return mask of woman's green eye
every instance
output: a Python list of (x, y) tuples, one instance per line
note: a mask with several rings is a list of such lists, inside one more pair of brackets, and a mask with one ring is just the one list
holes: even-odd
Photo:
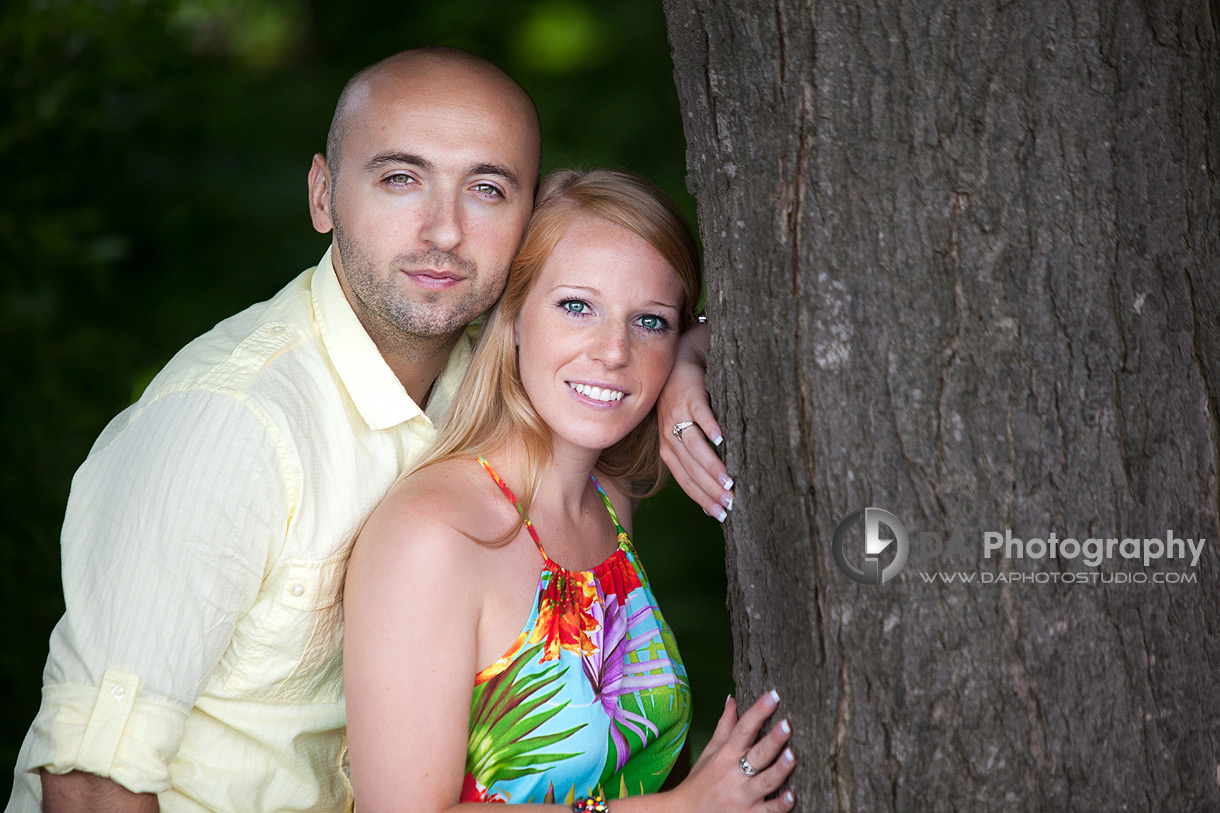
[(670, 328), (670, 324), (664, 317), (653, 314), (647, 314), (637, 317), (636, 324), (643, 330), (652, 333), (658, 334), (667, 332)]
[(587, 306), (585, 303), (577, 300), (570, 300), (564, 303), (565, 309), (573, 313), (582, 313), (586, 310)]

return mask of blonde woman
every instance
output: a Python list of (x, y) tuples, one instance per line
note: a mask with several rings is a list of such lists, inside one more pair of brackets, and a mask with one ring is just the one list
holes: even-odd
[(630, 537), (634, 502), (657, 488), (665, 474), (658, 450), (654, 403), (673, 366), (680, 334), (691, 325), (701, 283), (696, 247), (684, 218), (657, 188), (625, 172), (555, 172), (546, 180), (502, 299), (490, 315), (466, 379), (434, 446), (370, 517), (353, 551), (346, 583), (345, 679), (352, 778), (360, 813), (395, 810), (437, 813), (493, 801), (579, 811), (788, 811), (795, 805), (791, 793), (769, 800), (794, 766), (786, 720), (758, 740), (759, 729), (780, 701), (772, 691), (739, 718), (731, 698), (708, 747), (684, 781), (658, 793), (684, 743), (690, 717), (689, 684), (672, 635), (664, 622)]

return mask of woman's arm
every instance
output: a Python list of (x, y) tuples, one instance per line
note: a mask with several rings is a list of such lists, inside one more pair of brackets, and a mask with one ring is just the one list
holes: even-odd
[[(718, 446), (722, 439), (721, 431), (713, 415), (705, 382), (708, 333), (705, 325), (695, 325), (682, 336), (673, 370), (658, 399), (657, 411), (662, 459), (684, 491), (709, 514), (723, 521), (733, 502), (732, 482), (723, 463), (713, 450), (710, 440)], [(689, 421), (693, 424), (675, 436), (672, 429)]]
[(460, 795), (464, 770), (473, 682), (476, 671), (476, 635), (481, 601), (471, 575), (471, 541), (443, 522), (444, 499), (434, 502), (433, 510), (412, 510), (419, 499), (400, 483), (368, 520), (353, 550), (345, 582), (344, 675), (353, 786), (361, 813), (407, 810), (429, 813), (451, 809)]

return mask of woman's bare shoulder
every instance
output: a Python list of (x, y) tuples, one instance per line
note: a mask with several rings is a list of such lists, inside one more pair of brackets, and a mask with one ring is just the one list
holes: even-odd
[(426, 467), (397, 482), (370, 518), (362, 537), (370, 533), (393, 537), (399, 546), (447, 544), (463, 548), (503, 534), (515, 515), (476, 460), (449, 460)]

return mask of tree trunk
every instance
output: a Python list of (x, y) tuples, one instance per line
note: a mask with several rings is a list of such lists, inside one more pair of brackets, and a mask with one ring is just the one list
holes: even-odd
[[(792, 783), (801, 810), (1220, 810), (1220, 322), (1220, 17), (1216, 0), (867, 3), (667, 0), (666, 9), (688, 144), (689, 185), (699, 204), (713, 345), (709, 378), (740, 497), (725, 527), (737, 682), (746, 701), (775, 684), (797, 731), (798, 770)], [(884, 508), (905, 523), (912, 553), (901, 574), (881, 585), (856, 583), (835, 564), (831, 540), (842, 519), (865, 506)], [(1124, 559), (1122, 542), (1094, 567), (1083, 551), (1039, 556), (1041, 539), (1165, 539), (1207, 539), (1199, 557)], [(843, 556), (863, 562), (860, 526), (851, 526)], [(1022, 559), (1004, 532), (1030, 543)]]

